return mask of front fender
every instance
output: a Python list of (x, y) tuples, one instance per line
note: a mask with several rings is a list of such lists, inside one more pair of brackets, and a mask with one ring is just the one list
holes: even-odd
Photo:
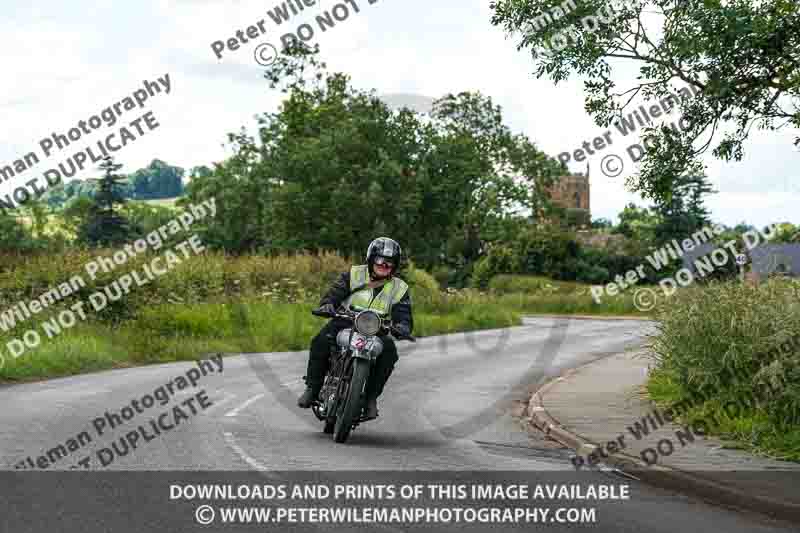
[(351, 354), (354, 359), (361, 359), (371, 361), (374, 359), (367, 350), (352, 350)]

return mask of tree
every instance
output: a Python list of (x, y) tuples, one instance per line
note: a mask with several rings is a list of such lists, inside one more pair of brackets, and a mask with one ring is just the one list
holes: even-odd
[(65, 205), (71, 200), (78, 197), (85, 197), (90, 198), (94, 197), (97, 187), (97, 180), (73, 180), (68, 182), (59, 184), (47, 190), (44, 194), (41, 199), (54, 208)]
[(609, 219), (605, 218), (594, 218), (591, 223), (591, 228), (598, 230), (611, 230), (613, 227), (613, 223)]
[(216, 195), (220, 209), (216, 228), (209, 228), (209, 243), (224, 243), (227, 250), (334, 250), (360, 258), (364, 247), (375, 236), (386, 234), (396, 238), (420, 265), (429, 266), (457, 250), (458, 262), (473, 261), (483, 250), (484, 242), (499, 232), (515, 210), (530, 208), (532, 187), (558, 164), (538, 150), (522, 135), (512, 135), (503, 123), (500, 108), (478, 92), (446, 96), (438, 101), (429, 119), (406, 109), (392, 110), (374, 92), (355, 89), (346, 73), (328, 73), (313, 51), (302, 48), (287, 50), (265, 74), (273, 88), (278, 87), (287, 95), (277, 112), (259, 115), (257, 140), (243, 132), (227, 136), (235, 154), (208, 174), (194, 173), (186, 190), (191, 201)]
[(770, 243), (791, 243), (800, 242), (800, 227), (794, 225), (788, 222), (776, 224), (774, 232), (770, 239)]
[(214, 171), (206, 165), (194, 166), (190, 171), (190, 179), (197, 177), (201, 178), (210, 176)]
[(174, 210), (168, 207), (152, 204), (147, 202), (133, 201), (128, 201), (122, 208), (122, 213), (129, 222), (130, 227), (134, 229), (136, 234), (132, 230), (132, 237), (141, 237), (167, 224), (175, 218), (176, 214)]
[(660, 217), (660, 221), (655, 228), (655, 245), (660, 246), (674, 239), (681, 241), (710, 223), (709, 212), (704, 205), (704, 196), (712, 192), (712, 188), (704, 174), (681, 176), (676, 180), (672, 195), (667, 200), (659, 199), (655, 207), (655, 211)]
[(147, 167), (138, 170), (129, 176), (128, 180), (131, 190), (129, 197), (137, 199), (153, 199), (174, 198), (182, 195), (184, 190), (183, 179), (184, 169), (170, 165), (155, 158)]
[[(559, 0), (495, 0), (490, 4), (494, 12), (491, 22), (513, 32), (525, 29), (517, 48), (530, 48), (538, 77), (548, 76), (556, 83), (575, 75), (586, 77), (586, 107), (599, 126), (607, 126), (639, 95), (647, 99), (662, 99), (669, 95), (677, 81), (694, 89), (698, 94), (679, 103), (688, 127), (682, 131), (665, 127), (646, 129), (644, 137), (649, 147), (639, 175), (629, 179), (629, 186), (647, 198), (669, 200), (676, 177), (702, 171), (698, 156), (706, 151), (723, 123), (732, 122), (736, 131), (726, 134), (712, 152), (717, 158), (742, 160), (744, 142), (753, 126), (773, 130), (789, 125), (800, 128), (800, 13), (794, 0), (765, 0), (757, 3), (747, 0), (629, 0), (623, 7), (609, 10), (606, 0), (582, 0), (577, 7), (537, 31), (530, 31), (531, 25), (563, 1)], [(611, 65), (625, 69), (630, 64), (639, 66), (638, 82), (628, 90), (617, 92)], [(553, 37), (567, 30), (571, 37), (546, 50)], [(700, 139), (706, 131), (710, 137), (695, 150), (693, 143)]]
[(79, 240), (94, 246), (110, 246), (122, 243), (129, 239), (133, 233), (127, 219), (115, 209), (115, 206), (125, 204), (125, 199), (120, 191), (124, 186), (126, 178), (114, 173), (123, 166), (115, 163), (109, 155), (103, 161), (98, 168), (106, 173), (98, 182), (98, 187), (86, 220), (79, 229)]
[[(184, 170), (180, 167), (170, 165), (155, 158), (147, 167), (138, 170), (117, 185), (116, 189), (125, 199), (154, 199), (173, 198), (181, 196), (184, 191), (183, 178)], [(80, 196), (93, 198), (97, 191), (97, 180), (73, 180), (66, 183), (61, 183), (47, 190), (41, 198), (53, 208), (66, 205), (72, 199)], [(195, 167), (203, 170), (208, 171), (207, 167)]]
[(437, 127), (449, 142), (460, 142), (467, 149), (460, 160), (450, 163), (461, 164), (454, 176), (457, 181), (459, 202), (454, 207), (461, 210), (463, 217), (459, 222), (460, 234), (464, 240), (464, 253), (467, 260), (474, 260), (481, 254), (483, 245), (482, 228), (511, 212), (529, 211), (535, 214), (549, 203), (549, 197), (543, 191), (551, 185), (562, 169), (558, 162), (537, 149), (527, 137), (521, 134), (514, 135), (503, 122), (502, 109), (493, 103), (491, 98), (476, 92), (462, 92), (457, 95), (449, 94), (435, 101), (431, 115)]
[(29, 252), (37, 248), (37, 244), (30, 230), (12, 214), (6, 210), (0, 209), (0, 252), (7, 253), (20, 253)]
[(93, 199), (88, 196), (75, 196), (65, 204), (63, 209), (61, 210), (60, 215), (67, 227), (76, 235), (80, 235), (81, 227), (88, 218), (92, 208), (93, 203)]
[(647, 247), (654, 245), (655, 241), (656, 227), (660, 224), (661, 220), (659, 215), (647, 208), (640, 208), (631, 202), (623, 208), (619, 215), (619, 224), (615, 227), (613, 232), (621, 234), (628, 238), (643, 244)]
[(47, 204), (40, 199), (37, 199), (28, 203), (27, 210), (30, 214), (32, 232), (34, 239), (45, 239), (45, 232), (49, 216), (49, 209)]

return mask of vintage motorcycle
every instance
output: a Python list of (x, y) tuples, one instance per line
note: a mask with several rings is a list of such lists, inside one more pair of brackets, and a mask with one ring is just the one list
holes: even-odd
[(325, 422), (324, 432), (332, 435), (335, 442), (344, 444), (353, 429), (366, 420), (362, 413), (366, 403), (365, 388), (376, 361), (383, 349), (383, 343), (378, 336), (391, 333), (396, 339), (417, 342), (413, 336), (403, 336), (393, 328), (390, 320), (383, 319), (377, 312), (370, 310), (355, 312), (347, 310), (331, 314), (313, 310), (312, 315), (328, 318), (339, 318), (352, 323), (353, 327), (343, 329), (337, 334), (335, 343), (331, 343), (329, 371), (325, 378), (318, 400), (312, 404), (312, 410), (318, 419)]

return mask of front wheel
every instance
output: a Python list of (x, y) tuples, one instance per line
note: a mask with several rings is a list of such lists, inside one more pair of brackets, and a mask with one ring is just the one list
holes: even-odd
[(351, 431), (353, 422), (359, 418), (361, 413), (363, 395), (370, 372), (370, 362), (363, 359), (355, 359), (352, 376), (348, 390), (348, 395), (342, 410), (341, 414), (337, 417), (334, 429), (334, 441), (338, 443), (342, 443), (346, 441)]

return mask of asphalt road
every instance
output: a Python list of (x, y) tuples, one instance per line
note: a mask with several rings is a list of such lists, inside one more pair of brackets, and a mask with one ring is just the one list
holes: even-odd
[[(179, 363), (98, 373), (0, 389), (0, 463), (5, 470), (21, 464), (27, 468), (61, 443), (68, 454), (47, 460), (48, 471), (88, 464), (92, 470), (183, 471), (248, 471), (272, 482), (288, 479), (291, 471), (325, 472), (329, 479), (336, 479), (336, 471), (362, 472), (364, 480), (381, 475), (372, 471), (433, 472), (471, 472), (474, 480), (498, 470), (523, 473), (530, 484), (575, 480), (567, 451), (528, 432), (517, 414), (532, 390), (552, 376), (602, 356), (639, 346), (653, 327), (646, 322), (623, 320), (576, 320), (541, 318), (527, 320), (522, 327), (420, 339), (416, 345), (398, 343), (401, 358), (379, 404), (380, 418), (357, 428), (346, 445), (334, 444), (310, 411), (295, 407), (296, 397), (302, 392), (306, 352), (278, 353), (225, 357), (221, 372), (209, 363), (205, 377), (193, 363)], [(796, 529), (757, 516), (717, 507), (680, 495), (653, 488), (608, 472), (579, 472), (582, 484), (630, 484), (632, 499), (601, 508), (595, 524), (576, 526), (598, 531), (718, 531), (732, 532), (791, 531)], [(116, 412), (191, 371), (197, 374), (196, 386), (179, 390), (175, 383), (168, 403), (147, 408), (111, 431), (105, 412)], [(124, 435), (142, 425), (146, 432), (137, 437), (136, 450), (125, 446)], [(165, 412), (161, 434), (156, 434), (157, 418)], [(439, 530), (461, 530), (458, 524), (440, 525)], [(182, 420), (171, 409), (182, 401)], [(17, 494), (8, 485), (1, 489), (8, 496)], [(91, 436), (91, 442), (81, 441), (80, 434)], [(493, 530), (513, 530), (509, 524)], [(17, 501), (14, 512), (23, 513)], [(145, 502), (138, 509), (147, 514)], [(391, 526), (396, 532), (407, 528)], [(209, 525), (202, 531), (216, 531)]]

